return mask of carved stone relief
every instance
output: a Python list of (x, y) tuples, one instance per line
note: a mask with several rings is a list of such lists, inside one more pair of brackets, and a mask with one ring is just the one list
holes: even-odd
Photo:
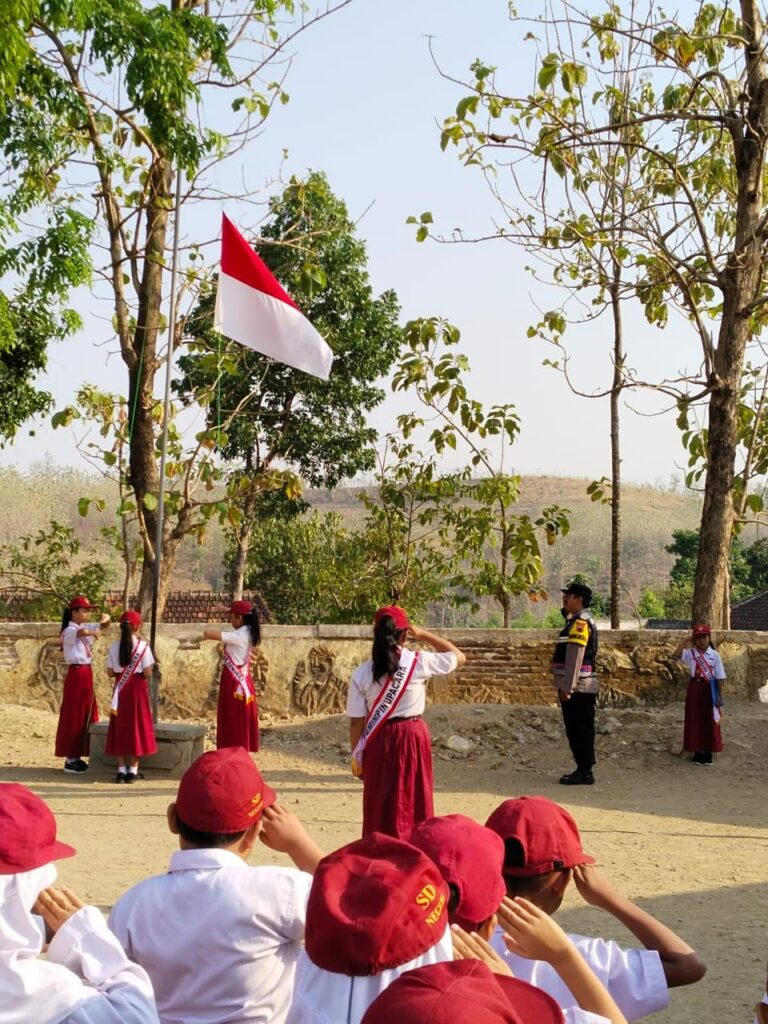
[(299, 659), (292, 680), (292, 692), (294, 705), (307, 715), (326, 713), (341, 713), (345, 709), (347, 686), (346, 681), (334, 672), (336, 653), (325, 644), (319, 644), (311, 648), (306, 659)]
[(36, 677), (38, 682), (42, 684), (43, 696), (52, 710), (58, 710), (60, 705), (66, 668), (59, 640), (57, 639), (47, 639), (41, 646), (38, 653), (36, 669)]

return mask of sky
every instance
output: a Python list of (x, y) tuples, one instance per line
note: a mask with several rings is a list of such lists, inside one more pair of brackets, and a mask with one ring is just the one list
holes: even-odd
[[(508, 21), (506, 0), (357, 0), (300, 37), (286, 84), (291, 102), (276, 108), (242, 164), (221, 172), (267, 185), (279, 172), (284, 179), (311, 169), (325, 171), (336, 194), (345, 200), (368, 248), (370, 278), (377, 293), (391, 287), (398, 293), (404, 319), (441, 314), (462, 329), (462, 349), (471, 361), (470, 391), (485, 404), (514, 402), (522, 420), (522, 431), (507, 468), (523, 473), (597, 478), (610, 473), (608, 400), (575, 397), (559, 374), (541, 363), (553, 354), (544, 341), (526, 338), (526, 328), (539, 319), (538, 310), (556, 306), (556, 296), (536, 285), (525, 268), (531, 259), (513, 245), (500, 241), (461, 245), (417, 243), (407, 215), (431, 210), (437, 229), (448, 233), (459, 225), (467, 234), (488, 232), (497, 209), (479, 172), (461, 165), (455, 150), (439, 150), (439, 122), (454, 111), (463, 90), (440, 75), (429, 53), (428, 38), (443, 71), (462, 78), (476, 56), (504, 69), (505, 80), (521, 87), (533, 79), (533, 48), (520, 42), (521, 30)], [(75, 338), (50, 348), (48, 371), (40, 382), (54, 394), (58, 408), (71, 400), (82, 380), (125, 392), (123, 365), (110, 338), (111, 309), (98, 308), (85, 294), (81, 304), (88, 314), (86, 328)], [(623, 473), (625, 480), (667, 486), (673, 477), (680, 477), (685, 458), (674, 419), (655, 395), (632, 395), (623, 409)], [(651, 378), (698, 365), (697, 343), (685, 323), (674, 324), (664, 332), (648, 329), (636, 313), (626, 325), (629, 362)], [(0, 465), (30, 466), (48, 458), (62, 465), (83, 466), (71, 430), (53, 431), (46, 419), (23, 428), (17, 441), (0, 452)], [(579, 385), (588, 392), (606, 387), (611, 375), (608, 319), (574, 335), (572, 367)], [(392, 429), (404, 402), (398, 395), (373, 414), (372, 421), (382, 434)], [(210, 207), (193, 215), (217, 222), (222, 209)], [(238, 218), (237, 206), (227, 205), (228, 215)]]

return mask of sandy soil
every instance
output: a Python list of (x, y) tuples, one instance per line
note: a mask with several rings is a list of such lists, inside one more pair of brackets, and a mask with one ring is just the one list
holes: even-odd
[[(654, 711), (602, 711), (599, 723), (597, 785), (568, 791), (556, 784), (560, 772), (571, 767), (556, 709), (487, 706), (431, 708), (427, 715), (435, 742), (436, 812), (465, 812), (482, 821), (502, 798), (525, 793), (543, 794), (564, 803), (578, 819), (586, 847), (622, 890), (678, 931), (699, 951), (710, 967), (706, 979), (694, 987), (673, 992), (670, 1009), (655, 1020), (682, 1024), (699, 1019), (721, 1024), (752, 1021), (751, 1008), (762, 994), (768, 953), (768, 764), (766, 735), (768, 705), (730, 706), (723, 726), (726, 749), (712, 769), (694, 767), (679, 756), (682, 712), (677, 708)], [(86, 899), (105, 909), (129, 886), (148, 874), (163, 872), (175, 842), (164, 826), (164, 810), (175, 793), (175, 781), (155, 776), (131, 788), (114, 786), (112, 772), (92, 770), (85, 776), (64, 775), (52, 754), (56, 718), (47, 712), (6, 705), (0, 709), (0, 780), (27, 783), (50, 803), (58, 818), (60, 836), (78, 848), (78, 857), (60, 864), (60, 878)], [(297, 811), (320, 844), (330, 850), (359, 835), (361, 786), (348, 774), (344, 719), (336, 716), (324, 719), (266, 722), (259, 765), (284, 802)], [(605, 913), (584, 906), (575, 892), (569, 896), (559, 918), (565, 928), (633, 943), (633, 937)], [(472, 749), (456, 754), (444, 745), (454, 735), (471, 740)], [(263, 847), (257, 856), (266, 863), (281, 860)]]

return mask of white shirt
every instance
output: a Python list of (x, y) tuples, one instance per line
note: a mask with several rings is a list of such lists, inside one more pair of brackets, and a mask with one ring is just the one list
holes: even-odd
[(189, 849), (173, 853), (167, 874), (140, 881), (116, 902), (108, 922), (128, 955), (147, 969), (154, 986), (161, 1024), (243, 1024), (247, 1022), (284, 1023), (292, 995), (295, 967), (304, 934), (306, 907), (312, 877), (295, 869), (265, 866), (251, 867), (230, 851), (215, 849)]
[[(458, 661), (454, 652), (443, 652), (419, 651), (415, 667), (409, 683), (397, 706), (396, 717), (413, 717), (423, 714), (426, 704), (426, 683), (431, 676), (449, 674), (457, 668)], [(360, 664), (354, 672), (349, 682), (346, 710), (347, 717), (364, 718), (369, 713), (381, 691), (388, 684), (388, 676), (374, 682), (372, 659)]]
[(92, 647), (95, 637), (91, 636), (78, 638), (77, 634), (81, 629), (93, 633), (97, 633), (100, 627), (96, 624), (70, 622), (68, 626), (61, 633), (61, 641), (65, 663), (69, 665), (74, 664), (91, 664), (92, 658)]
[(151, 983), (145, 970), (128, 959), (107, 926), (101, 914), (95, 907), (86, 906), (75, 913), (58, 931), (49, 945), (46, 960), (63, 965), (84, 979), (83, 993), (85, 1000), (79, 1007), (51, 1024), (159, 1024)]
[[(155, 664), (149, 643), (134, 635), (133, 639), (132, 652), (135, 653), (137, 645), (140, 642), (144, 647), (144, 651), (135, 669), (135, 673), (139, 673)], [(121, 665), (119, 653), (120, 641), (116, 641), (110, 645), (107, 656), (107, 669), (114, 673), (121, 674), (123, 670), (128, 666)]]
[[(722, 680), (726, 679), (726, 675), (722, 661), (718, 652), (711, 647), (703, 652), (697, 652), (704, 660), (715, 679)], [(694, 652), (691, 648), (683, 649), (680, 660), (684, 662), (688, 667), (690, 671), (691, 679), (696, 673), (697, 662), (694, 656)]]
[(228, 654), (235, 664), (242, 667), (245, 666), (249, 656), (249, 650), (253, 646), (253, 642), (250, 628), (247, 626), (242, 626), (235, 630), (222, 632), (221, 637), (221, 641), (225, 648)]
[[(669, 992), (660, 956), (657, 951), (631, 948), (625, 949), (615, 942), (573, 934), (568, 936), (592, 970), (609, 992), (627, 1019), (633, 1021), (666, 1008), (669, 1003)], [(550, 994), (562, 1008), (577, 1006), (577, 1000), (551, 965), (546, 962), (522, 958), (510, 952), (503, 941), (503, 929), (497, 928), (491, 941), (493, 948), (503, 956), (516, 977), (532, 984)]]

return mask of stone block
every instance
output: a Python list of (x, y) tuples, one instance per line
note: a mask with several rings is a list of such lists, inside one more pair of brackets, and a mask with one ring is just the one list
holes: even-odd
[[(141, 758), (141, 768), (166, 773), (172, 777), (178, 777), (204, 752), (205, 738), (207, 729), (205, 725), (182, 723), (159, 723), (154, 727), (158, 748), (157, 754)], [(105, 755), (104, 750), (108, 726), (108, 722), (104, 721), (90, 725), (91, 749), (90, 760), (97, 765), (114, 766), (117, 762), (115, 757)]]

